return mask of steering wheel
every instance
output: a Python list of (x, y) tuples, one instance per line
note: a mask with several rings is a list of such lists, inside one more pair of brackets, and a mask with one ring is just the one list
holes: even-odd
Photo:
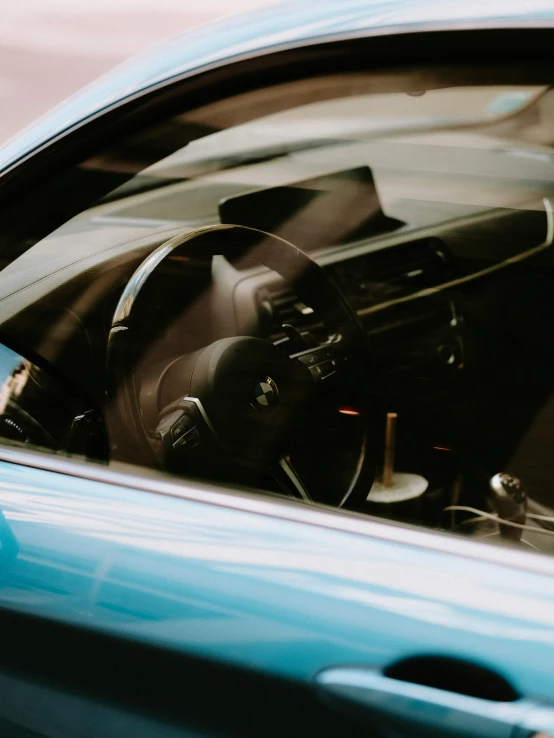
[[(271, 476), (286, 493), (295, 497), (355, 509), (363, 506), (373, 482), (375, 467), (371, 437), (376, 416), (374, 398), (370, 390), (370, 357), (367, 337), (354, 312), (320, 266), (294, 245), (271, 234), (241, 226), (216, 225), (179, 235), (159, 246), (142, 262), (125, 287), (115, 311), (109, 335), (106, 414), (112, 459), (163, 468), (178, 474), (259, 484), (264, 475)], [(148, 291), (157, 274), (175, 268), (194, 268), (208, 291), (213, 288), (212, 266), (215, 255), (231, 263), (245, 259), (277, 272), (323, 323), (327, 337), (320, 342), (297, 335), (301, 343), (290, 356), (286, 340), (278, 346), (260, 337), (227, 335), (187, 352), (163, 349), (163, 325), (157, 326), (157, 351), (145, 345), (145, 325), (152, 322), (152, 302), (164, 302), (163, 287)], [(320, 418), (323, 411), (332, 412), (340, 427), (334, 430)], [(328, 472), (312, 473), (326, 457)], [(340, 458), (329, 464), (335, 447), (342, 447)], [(210, 321), (209, 307), (195, 323)], [(341, 423), (349, 423), (355, 432), (346, 432)], [(179, 301), (188, 302), (182, 286)], [(344, 450), (344, 438), (348, 438), (348, 450)], [(234, 310), (229, 298), (228, 311)], [(196, 289), (195, 301), (202, 291)]]

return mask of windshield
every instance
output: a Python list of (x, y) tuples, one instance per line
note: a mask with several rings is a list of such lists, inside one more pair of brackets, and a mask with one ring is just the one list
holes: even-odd
[[(401, 152), (404, 145), (434, 145), (484, 148), (488, 149), (503, 148), (507, 142), (485, 137), (464, 137), (463, 133), (517, 114), (543, 95), (546, 88), (537, 86), (488, 86), (395, 93), (377, 93), (356, 95), (302, 105), (203, 135), (141, 170), (133, 179), (110, 193), (106, 199), (112, 200), (124, 198), (134, 193), (190, 179), (198, 180), (210, 175), (209, 183), (227, 185), (233, 184), (256, 187), (284, 184), (291, 178), (283, 166), (264, 170), (248, 166), (286, 157), (298, 158), (301, 154), (311, 167), (318, 166), (318, 172), (343, 162), (344, 168), (361, 157), (369, 164), (379, 165), (379, 153), (388, 142), (395, 143)], [(214, 124), (223, 125), (228, 117), (233, 120), (232, 111), (209, 110), (194, 112), (193, 122), (210, 130)], [(189, 124), (190, 116), (182, 116), (181, 125)], [(210, 197), (207, 187), (201, 194)], [(197, 208), (199, 204), (196, 198), (192, 206)]]
[[(418, 199), (436, 203), (433, 214), (423, 205), (415, 216), (419, 223), (437, 222), (446, 215), (460, 215), (479, 207), (512, 206), (530, 199), (526, 191), (492, 187), (490, 182), (509, 169), (518, 177), (526, 155), (532, 169), (548, 152), (538, 143), (518, 140), (518, 121), (509, 135), (495, 130), (501, 122), (519, 119), (541, 99), (547, 89), (536, 86), (451, 88), (397, 93), (356, 94), (298, 106), (206, 134), (146, 166), (138, 174), (108, 195), (106, 201), (122, 200), (151, 189), (164, 188), (157, 196), (123, 203), (109, 212), (132, 218), (140, 207), (142, 217), (200, 223), (214, 216), (221, 200), (251, 191), (287, 185), (303, 179), (365, 164), (372, 169), (381, 196), (392, 216), (404, 221), (402, 210), (418, 193)], [(236, 119), (236, 101), (224, 107), (218, 105), (181, 117), (177, 124), (201, 126), (208, 131)], [(459, 178), (473, 178), (461, 192)], [(451, 209), (441, 208), (439, 203), (450, 203)]]
[(367, 94), (304, 105), (268, 116), (209, 135), (192, 142), (187, 146), (144, 170), (143, 175), (183, 177), (193, 168), (217, 162), (222, 167), (345, 141), (370, 141), (375, 138), (416, 132), (429, 127), (436, 128), (478, 124), (516, 113), (545, 90), (540, 87), (506, 87), (488, 87), (447, 89), (408, 93)]

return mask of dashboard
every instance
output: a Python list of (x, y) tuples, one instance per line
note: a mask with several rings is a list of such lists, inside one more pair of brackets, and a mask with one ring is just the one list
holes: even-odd
[(384, 214), (371, 169), (366, 165), (298, 181), (287, 185), (254, 190), (221, 199), (218, 208), (221, 223), (238, 224), (270, 233), (299, 244), (305, 253), (367, 239), (396, 230), (406, 224), (402, 221)]
[[(381, 251), (330, 264), (324, 270), (355, 311), (370, 338), (378, 368), (390, 370), (401, 367), (405, 370), (432, 371), (459, 369), (463, 366), (463, 343), (461, 339), (462, 317), (452, 295), (438, 295), (419, 301), (408, 299), (422, 290), (444, 284), (453, 279), (455, 266), (446, 245), (437, 238), (424, 238)], [(283, 337), (282, 324), (289, 324), (301, 331), (318, 331), (317, 316), (290, 289), (283, 291), (276, 282), (260, 286), (255, 292), (263, 333), (275, 341)]]

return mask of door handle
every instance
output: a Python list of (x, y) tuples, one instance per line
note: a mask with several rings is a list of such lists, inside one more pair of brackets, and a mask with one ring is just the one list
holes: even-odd
[(470, 696), (433, 687), (391, 678), (374, 669), (357, 667), (338, 667), (325, 670), (316, 677), (317, 686), (325, 695), (364, 709), (386, 725), (426, 735), (431, 734), (465, 738), (527, 738), (536, 734), (554, 737), (554, 707), (523, 698), (508, 702), (501, 702)]

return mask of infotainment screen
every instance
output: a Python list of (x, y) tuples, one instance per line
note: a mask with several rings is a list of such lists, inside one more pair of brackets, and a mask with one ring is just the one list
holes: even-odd
[(221, 200), (219, 204), (219, 214), (222, 223), (243, 225), (272, 233), (286, 239), (305, 251), (349, 243), (394, 230), (405, 224), (400, 221), (389, 217), (383, 213), (371, 170), (365, 166), (296, 182), (289, 185), (256, 190)]

